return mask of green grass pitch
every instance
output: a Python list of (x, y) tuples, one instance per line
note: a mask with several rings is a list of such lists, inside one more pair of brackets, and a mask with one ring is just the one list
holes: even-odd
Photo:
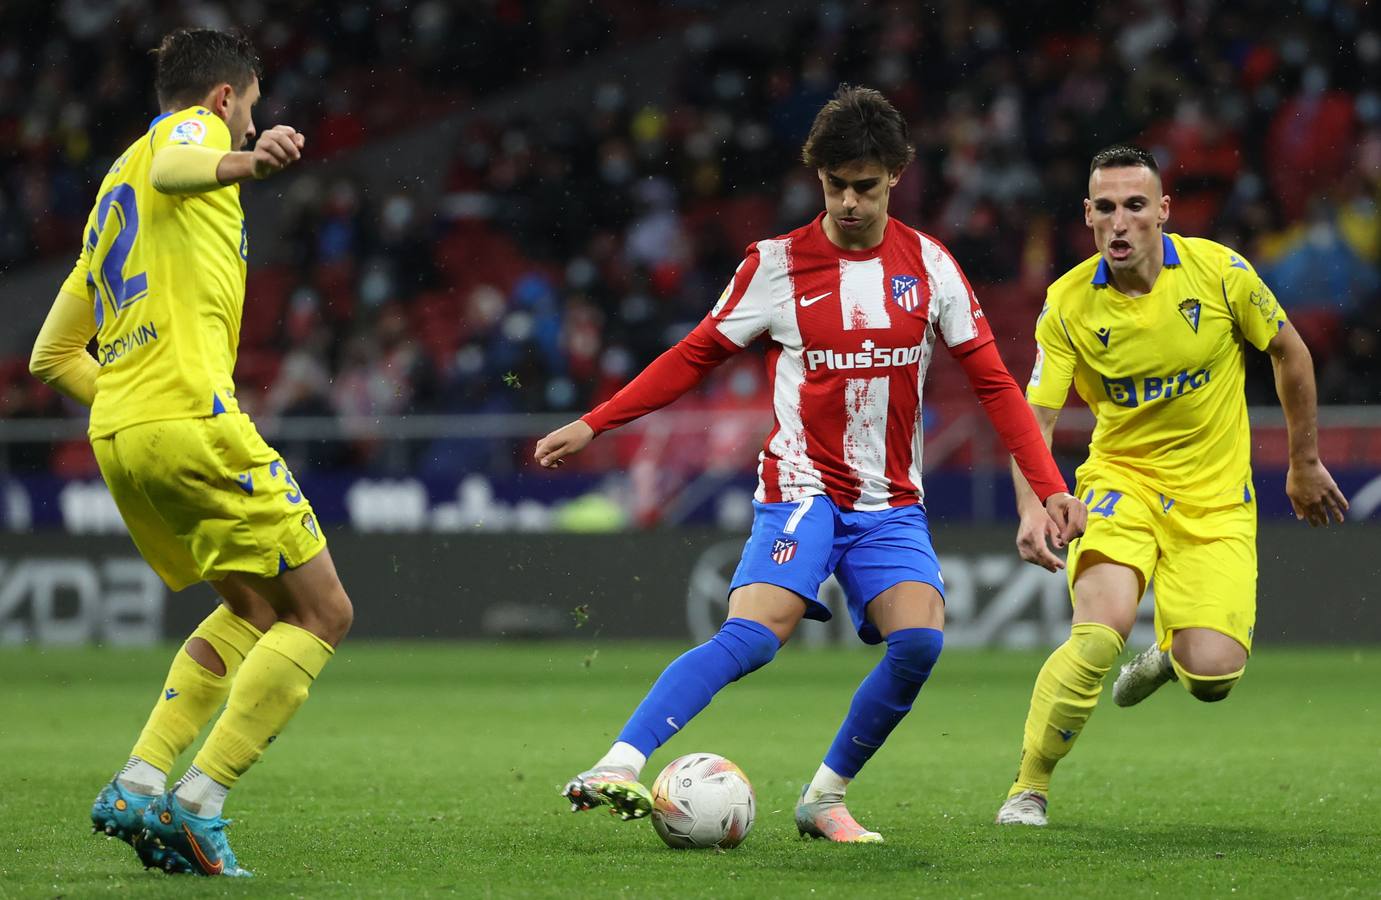
[(667, 645), (591, 644), (345, 644), (292, 724), (230, 797), (231, 842), (255, 880), (177, 878), (142, 870), (126, 845), (88, 834), (87, 810), (98, 787), (123, 760), (161, 683), (171, 650), (6, 650), (0, 654), (0, 897), (172, 896), (771, 896), (1004, 897), (1020, 892), (1050, 897), (1207, 896), (1280, 897), (1375, 896), (1381, 887), (1381, 648), (1298, 651), (1261, 646), (1237, 692), (1224, 704), (1200, 705), (1174, 684), (1131, 711), (1115, 708), (1107, 697), (1056, 778), (1049, 829), (998, 828), (990, 822), (1015, 770), (1022, 720), (1041, 654), (948, 651), (911, 714), (849, 792), (851, 809), (863, 823), (885, 833), (886, 845), (849, 847), (799, 840), (791, 816), (796, 793), (819, 763), (857, 683), (876, 660), (876, 651), (786, 649), (771, 666), (729, 689), (651, 762), (649, 778), (679, 753), (708, 749), (739, 762), (755, 785), (759, 805), (755, 829), (741, 848), (727, 853), (668, 851), (646, 821), (624, 824), (599, 811), (573, 816), (557, 793), (562, 782), (600, 755), (658, 670), (682, 648)]

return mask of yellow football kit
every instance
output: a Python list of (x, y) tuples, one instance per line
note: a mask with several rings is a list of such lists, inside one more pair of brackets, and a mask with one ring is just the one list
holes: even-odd
[(1091, 257), (1051, 285), (1037, 325), (1037, 359), (1026, 394), (1030, 403), (1060, 410), (1072, 384), (1097, 419), (1087, 461), (1078, 469), (1076, 494), (1090, 506), (1086, 535), (1071, 544), (1068, 571), (1072, 589), (1082, 554), (1094, 552), (1138, 570), (1144, 584), (1154, 583), (1157, 637), (1167, 650), (1175, 629), (1206, 627), (1232, 636), (1250, 651), (1256, 603), (1256, 512), (1250, 462), (1250, 431), (1244, 391), (1244, 342), (1263, 350), (1287, 321), (1274, 295), (1242, 256), (1210, 240), (1164, 235), (1164, 266), (1150, 294), (1130, 298), (1115, 289), (1102, 256)]
[(238, 185), (183, 195), (154, 187), (155, 159), (169, 148), (195, 146), (227, 152), (233, 148), (225, 122), (200, 106), (156, 118), (147, 133), (127, 148), (105, 176), (85, 229), (81, 255), (61, 290), (90, 300), (97, 340), (97, 371), (89, 432), (103, 476), (141, 553), (173, 590), (240, 571), (270, 577), (309, 560), (326, 546), (313, 512), (285, 466), (237, 407), (232, 376), (238, 346), (248, 249)]

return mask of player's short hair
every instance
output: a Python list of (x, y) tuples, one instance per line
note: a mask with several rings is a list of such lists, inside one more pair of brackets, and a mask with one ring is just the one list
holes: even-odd
[(1104, 148), (1093, 155), (1089, 170), (1090, 177), (1097, 169), (1132, 167), (1144, 166), (1159, 177), (1159, 168), (1152, 153), (1141, 147), (1129, 144), (1117, 144)]
[(238, 92), (246, 90), (255, 78), (261, 76), (261, 65), (257, 52), (248, 38), (241, 33), (202, 28), (182, 28), (171, 32), (164, 37), (159, 47), (152, 52), (156, 59), (155, 87), (159, 103), (165, 110), (181, 108), (199, 102), (217, 85), (228, 83)]
[(890, 172), (900, 172), (914, 159), (915, 149), (908, 137), (908, 128), (905, 119), (879, 91), (869, 88), (844, 84), (818, 113), (802, 149), (803, 163), (814, 169), (834, 169), (856, 161), (874, 160), (880, 163)]

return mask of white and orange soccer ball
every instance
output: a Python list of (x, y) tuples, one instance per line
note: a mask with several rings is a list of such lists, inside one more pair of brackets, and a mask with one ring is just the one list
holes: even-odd
[(755, 796), (750, 782), (738, 766), (723, 757), (708, 753), (694, 753), (682, 756), (671, 762), (658, 776), (652, 788), (653, 806), (651, 817), (655, 830), (670, 847), (680, 849), (713, 848), (729, 849), (741, 843), (751, 830), (755, 815)]

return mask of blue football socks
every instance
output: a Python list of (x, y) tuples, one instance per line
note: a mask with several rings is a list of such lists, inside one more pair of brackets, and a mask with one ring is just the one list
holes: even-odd
[(939, 656), (943, 645), (943, 632), (928, 627), (897, 630), (887, 637), (887, 652), (877, 666), (863, 681), (854, 696), (848, 713), (824, 760), (826, 766), (843, 778), (854, 778), (910, 709)]
[(747, 619), (731, 618), (726, 621), (718, 633), (707, 642), (683, 654), (667, 667), (622, 730), (617, 740), (628, 743), (648, 757), (708, 705), (719, 689), (770, 662), (781, 645), (774, 633), (764, 625)]

